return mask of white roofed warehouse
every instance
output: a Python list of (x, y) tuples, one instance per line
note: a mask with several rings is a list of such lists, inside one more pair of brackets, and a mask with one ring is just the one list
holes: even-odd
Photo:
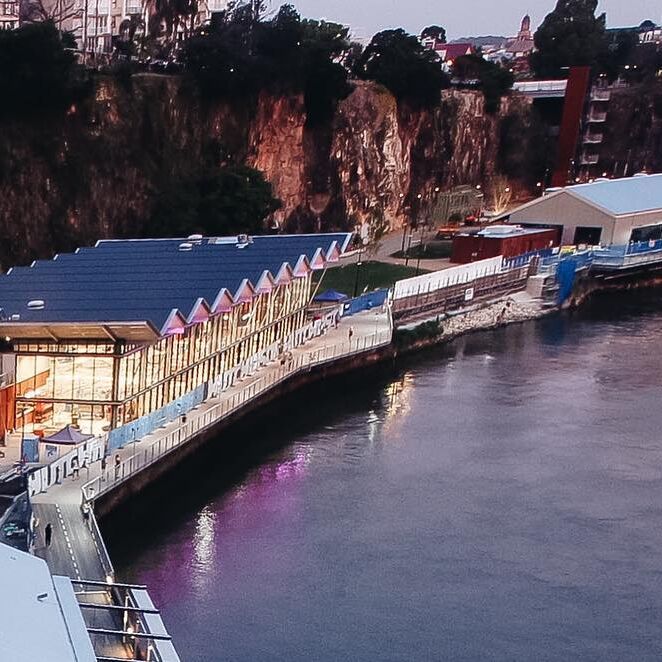
[(286, 236), (227, 237), (145, 240), (109, 240), (24, 267), (15, 268), (0, 277), (0, 337), (15, 359), (11, 384), (0, 399), (0, 425), (25, 432), (46, 433), (72, 424), (90, 436), (107, 434), (109, 451), (139, 438), (190, 410), (207, 397), (212, 384), (216, 392), (228, 387), (243, 375), (250, 374), (289, 347), (308, 323), (305, 310), (312, 296), (312, 272), (338, 260), (352, 237), (347, 233)]
[(506, 217), (509, 223), (529, 227), (559, 228), (562, 245), (581, 245), (624, 246), (630, 243), (662, 239), (662, 174), (652, 175), (641, 174), (629, 178), (597, 180), (591, 183), (547, 190), (543, 196), (508, 213)]

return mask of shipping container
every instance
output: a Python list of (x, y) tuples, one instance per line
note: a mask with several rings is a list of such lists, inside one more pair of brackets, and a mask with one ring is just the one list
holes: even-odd
[(453, 241), (451, 259), (452, 263), (464, 264), (498, 256), (509, 258), (535, 251), (546, 249), (559, 245), (559, 231), (555, 229), (524, 228), (517, 226), (493, 226), (474, 233), (463, 233), (456, 236)]

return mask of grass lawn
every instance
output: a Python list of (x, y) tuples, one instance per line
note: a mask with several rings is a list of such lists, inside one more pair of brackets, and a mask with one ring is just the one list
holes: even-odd
[[(357, 294), (361, 294), (365, 290), (369, 291), (380, 288), (392, 286), (396, 281), (411, 277), (416, 275), (416, 268), (373, 261), (362, 262), (359, 269)], [(353, 295), (356, 280), (357, 264), (349, 264), (344, 266), (331, 268), (326, 271), (319, 289), (320, 292), (329, 289), (333, 289), (351, 296)], [(322, 272), (316, 272), (315, 276), (318, 281), (322, 276)], [(427, 272), (421, 269), (418, 274)]]

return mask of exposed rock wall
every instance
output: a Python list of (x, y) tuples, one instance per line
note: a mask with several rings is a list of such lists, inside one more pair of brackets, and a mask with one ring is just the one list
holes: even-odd
[(641, 171), (662, 172), (662, 82), (653, 82), (613, 91), (608, 107), (607, 121), (604, 127), (604, 140), (601, 146), (599, 168), (611, 175), (619, 176), (630, 175)]
[(62, 116), (47, 118), (36, 116), (0, 126), (0, 264), (3, 268), (93, 242), (97, 238), (140, 236), (159, 190), (211, 154), (216, 162), (245, 162), (263, 171), (284, 205), (274, 219), (282, 227), (292, 230), (350, 229), (360, 225), (375, 231), (417, 216), (436, 187), (482, 182), (494, 172), (501, 117), (510, 112), (529, 112), (527, 103), (515, 97), (505, 100), (500, 115), (493, 117), (484, 114), (482, 96), (474, 92), (446, 92), (436, 110), (416, 112), (398, 107), (392, 95), (378, 86), (362, 83), (339, 106), (335, 116), (327, 126), (308, 127), (302, 97), (279, 98), (262, 96), (254, 108), (202, 102), (184, 80), (174, 77), (145, 74), (124, 82), (113, 79), (98, 79), (93, 97)]

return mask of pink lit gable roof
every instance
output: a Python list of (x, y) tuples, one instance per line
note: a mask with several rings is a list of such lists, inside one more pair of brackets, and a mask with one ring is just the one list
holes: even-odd
[(462, 43), (446, 44), (438, 44), (435, 49), (444, 61), (453, 60), (458, 57), (470, 54), (473, 52), (473, 45), (469, 42), (460, 42)]

